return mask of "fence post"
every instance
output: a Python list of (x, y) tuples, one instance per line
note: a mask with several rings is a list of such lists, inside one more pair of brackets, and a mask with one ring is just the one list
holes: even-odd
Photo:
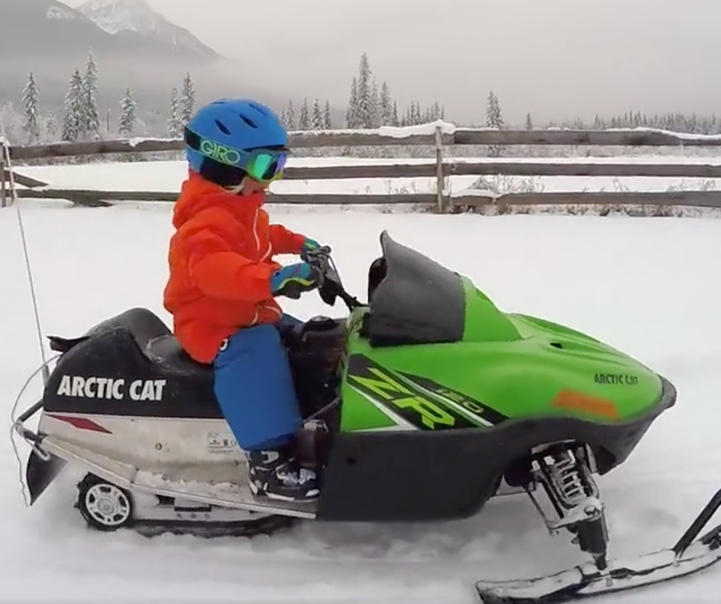
[(5, 171), (5, 158), (4, 147), (0, 147), (2, 150), (2, 154), (0, 154), (0, 208), (5, 208), (7, 204), (6, 186)]
[(444, 178), (443, 169), (444, 165), (443, 150), (442, 128), (441, 124), (437, 124), (435, 130), (436, 171), (436, 188), (437, 212), (441, 214), (445, 213), (444, 193)]

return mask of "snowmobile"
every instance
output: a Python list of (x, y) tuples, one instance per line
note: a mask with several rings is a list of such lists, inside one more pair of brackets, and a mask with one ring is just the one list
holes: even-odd
[[(347, 318), (315, 317), (283, 334), (305, 420), (297, 441), (302, 460), (321, 470), (321, 496), (314, 502), (282, 502), (253, 497), (248, 487), (244, 460), (214, 396), (212, 368), (189, 358), (161, 318), (146, 308), (134, 308), (100, 323), (78, 338), (49, 337), (58, 356), (39, 401), (20, 416), (13, 426), (32, 447), (25, 473), (32, 506), (68, 463), (85, 474), (78, 484), (76, 507), (90, 526), (105, 532), (130, 527), (145, 534), (191, 532), (207, 536), (268, 534), (300, 519), (321, 521), (426, 522), (466, 518), (478, 513), (491, 498), (521, 492), (530, 496), (552, 534), (566, 531), (588, 560), (554, 576), (529, 580), (476, 583), (478, 594), (485, 603), (556, 602), (653, 583), (700, 570), (721, 558), (721, 525), (697, 538), (721, 502), (719, 491), (673, 548), (628, 561), (614, 561), (608, 557), (609, 532), (595, 475), (605, 475), (625, 461), (657, 417), (676, 403), (677, 391), (670, 382), (636, 360), (598, 340), (570, 328), (528, 315), (502, 312), (470, 279), (393, 240), (385, 230), (380, 237), (382, 253), (368, 268), (368, 304), (347, 293), (327, 247), (306, 256), (323, 275), (318, 294), (331, 307), (340, 299), (349, 307)], [(39, 412), (36, 432), (25, 424)]]

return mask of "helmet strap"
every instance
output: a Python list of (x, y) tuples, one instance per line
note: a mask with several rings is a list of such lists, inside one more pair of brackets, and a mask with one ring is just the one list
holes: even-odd
[(237, 185), (230, 187), (226, 187), (229, 193), (233, 194), (234, 195), (238, 195), (241, 193), (245, 183), (245, 178), (247, 177), (244, 177)]

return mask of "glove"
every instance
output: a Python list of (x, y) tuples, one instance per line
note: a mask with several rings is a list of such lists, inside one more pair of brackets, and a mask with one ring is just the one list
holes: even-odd
[(302, 262), (283, 267), (279, 269), (271, 276), (270, 283), (271, 292), (273, 296), (284, 296), (296, 299), (300, 297), (301, 293), (311, 291), (318, 287), (321, 275), (317, 269), (308, 263)]
[(323, 246), (318, 242), (306, 236), (301, 247), (299, 254), (302, 260), (308, 261), (317, 253), (325, 255), (329, 255), (332, 249), (328, 246)]
[(301, 254), (303, 254), (317, 250), (321, 247), (320, 243), (310, 238), (305, 237), (304, 241), (301, 247)]

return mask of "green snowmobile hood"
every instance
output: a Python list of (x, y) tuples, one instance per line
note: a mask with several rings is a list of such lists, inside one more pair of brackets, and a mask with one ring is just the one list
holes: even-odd
[[(347, 355), (342, 369), (340, 430), (404, 429), (439, 430), (476, 427), (483, 430), (510, 419), (571, 416), (607, 424), (632, 419), (649, 411), (662, 400), (662, 383), (659, 376), (636, 360), (594, 338), (567, 327), (525, 314), (504, 313), (466, 277), (453, 273), (417, 253), (394, 242), (384, 233), (381, 239), (388, 271), (369, 307), (355, 310), (348, 319)], [(458, 313), (457, 327), (453, 327), (453, 318), (442, 315)], [(387, 331), (391, 341), (382, 341)], [(404, 326), (404, 317), (411, 317)]]

